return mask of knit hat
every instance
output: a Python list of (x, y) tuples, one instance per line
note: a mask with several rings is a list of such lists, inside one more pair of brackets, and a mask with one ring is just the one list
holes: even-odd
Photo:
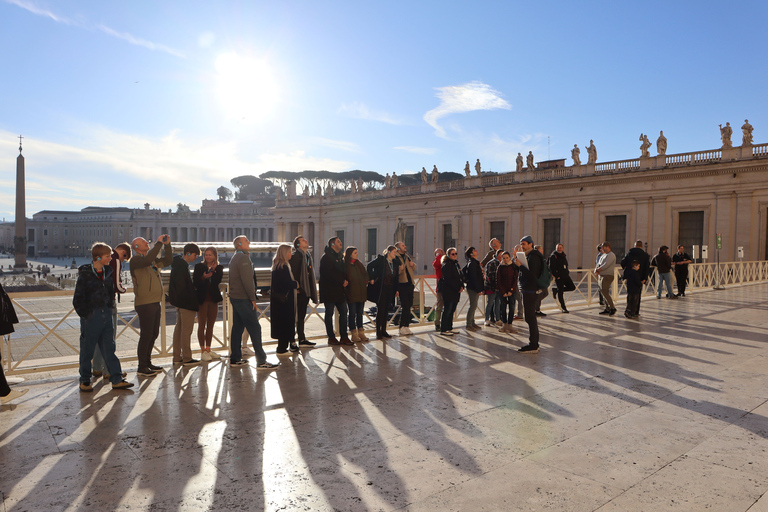
[(520, 243), (525, 242), (532, 244), (534, 243), (533, 238), (529, 235), (527, 235), (520, 240)]

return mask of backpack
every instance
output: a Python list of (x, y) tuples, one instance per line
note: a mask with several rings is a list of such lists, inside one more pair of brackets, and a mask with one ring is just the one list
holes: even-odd
[(537, 285), (539, 289), (547, 289), (550, 284), (552, 279), (552, 275), (546, 261), (544, 261), (542, 256), (542, 270), (540, 275), (536, 278)]

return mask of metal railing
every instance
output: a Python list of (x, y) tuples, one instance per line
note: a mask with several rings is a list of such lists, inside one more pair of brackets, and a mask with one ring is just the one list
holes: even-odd
[[(73, 290), (9, 293), (21, 323), (15, 325), (17, 332), (3, 338), (0, 350), (5, 371), (9, 375), (65, 369), (78, 367), (79, 345), (79, 319), (71, 306)], [(698, 291), (723, 286), (737, 286), (768, 282), (768, 261), (747, 261), (745, 262), (703, 263), (689, 265), (688, 291)], [(135, 352), (140, 330), (134, 325), (137, 317), (132, 307), (127, 304), (133, 290), (129, 289), (118, 309), (119, 322), (115, 337), (120, 361), (137, 361)], [(586, 270), (571, 270), (576, 290), (565, 293), (565, 301), (568, 308), (590, 307), (599, 301), (599, 286), (593, 272)], [(435, 294), (436, 284), (434, 276), (416, 276), (412, 325), (427, 326), (432, 324), (428, 317), (436, 300)], [(227, 284), (222, 284), (223, 303), (221, 320), (217, 322), (214, 332), (215, 350), (229, 350), (232, 311)], [(323, 304), (310, 304), (305, 315), (305, 323), (308, 333), (315, 332), (309, 339), (322, 340), (325, 336)], [(172, 337), (167, 334), (169, 310), (176, 309), (161, 303), (161, 326), (159, 338), (154, 349), (154, 357), (168, 357), (172, 355)], [(625, 283), (620, 280), (621, 269), (617, 267), (611, 293), (615, 303), (623, 303), (626, 299)], [(259, 318), (262, 323), (262, 332), (266, 334), (271, 318), (269, 304), (259, 309)], [(455, 313), (455, 321), (466, 319), (468, 296), (464, 293)], [(646, 283), (643, 295), (656, 295), (658, 288), (658, 276), (654, 273)], [(542, 310), (559, 310), (559, 304), (549, 295), (542, 304)], [(483, 318), (487, 297), (482, 294), (475, 317)], [(366, 321), (374, 324), (375, 316), (368, 307), (365, 312)], [(400, 306), (396, 305), (388, 324), (400, 314)], [(269, 345), (277, 342), (268, 340), (263, 343)], [(338, 317), (335, 323), (338, 335)]]

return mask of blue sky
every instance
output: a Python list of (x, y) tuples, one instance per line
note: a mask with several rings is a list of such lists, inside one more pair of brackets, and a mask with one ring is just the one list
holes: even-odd
[(0, 0), (0, 44), (5, 48), (0, 97), (0, 217), (12, 221), (18, 134), (23, 134), (27, 172), (27, 215), (43, 209), (79, 209), (89, 205), (174, 208), (179, 201), (195, 207), (235, 176), (278, 170), (365, 170), (402, 174), (436, 166), (442, 171), (460, 171), (466, 162), (480, 158), (484, 170), (510, 172), (518, 152), (533, 151), (536, 160), (568, 158), (574, 143), (582, 149), (594, 138), (600, 162), (639, 157), (640, 132), (654, 142), (662, 129), (668, 139), (668, 154), (719, 148), (719, 123), (735, 126), (734, 143), (740, 144), (740, 127), (746, 117), (755, 128), (755, 143), (768, 142), (766, 35), (768, 2), (657, 2), (336, 2), (330, 1), (112, 2)]

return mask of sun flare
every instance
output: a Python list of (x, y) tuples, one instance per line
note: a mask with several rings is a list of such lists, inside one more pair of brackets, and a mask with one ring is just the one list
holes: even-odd
[(231, 53), (227, 53), (218, 57), (215, 64), (218, 78), (217, 90), (219, 99), (225, 112), (228, 116), (235, 117), (247, 122), (259, 122), (268, 118), (279, 101), (279, 89), (274, 78), (273, 72), (267, 60), (258, 60)]

